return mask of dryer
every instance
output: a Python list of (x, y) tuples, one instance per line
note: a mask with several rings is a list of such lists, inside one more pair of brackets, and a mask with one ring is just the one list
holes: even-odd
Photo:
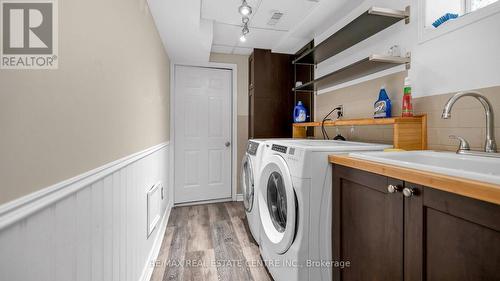
[(243, 158), (241, 166), (241, 173), (240, 177), (242, 189), (244, 206), (250, 231), (255, 241), (259, 244), (260, 242), (260, 218), (257, 197), (258, 181), (260, 178), (260, 166), (262, 159), (264, 140), (259, 140), (253, 139), (248, 141), (247, 150)]
[(258, 198), (261, 227), (260, 240), (260, 250), (262, 257), (275, 281), (312, 281), (331, 280), (331, 261), (332, 257), (331, 248), (331, 199), (332, 171), (331, 166), (328, 162), (328, 155), (335, 154), (344, 154), (356, 151), (380, 151), (393, 146), (385, 145), (338, 141), (306, 140), (273, 140), (265, 143), (266, 147), (262, 162)]

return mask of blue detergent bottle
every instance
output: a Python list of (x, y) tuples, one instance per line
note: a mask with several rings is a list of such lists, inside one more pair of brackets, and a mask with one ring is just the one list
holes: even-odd
[(380, 90), (378, 100), (375, 102), (374, 107), (374, 118), (388, 118), (392, 117), (391, 109), (392, 111), (391, 101), (385, 89), (385, 85)]
[(302, 101), (298, 101), (297, 104), (294, 109), (294, 122), (297, 123), (305, 122), (307, 117), (307, 110), (303, 104)]

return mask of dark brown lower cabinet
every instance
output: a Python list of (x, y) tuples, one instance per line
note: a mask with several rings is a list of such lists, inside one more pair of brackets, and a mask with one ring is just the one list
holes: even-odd
[(350, 261), (350, 266), (343, 269), (333, 268), (333, 279), (337, 281), (362, 281), (367, 280), (394, 281), (398, 280), (411, 281), (421, 281), (500, 280), (500, 206), (485, 202), (355, 169), (334, 165), (333, 178), (333, 259), (339, 261)]

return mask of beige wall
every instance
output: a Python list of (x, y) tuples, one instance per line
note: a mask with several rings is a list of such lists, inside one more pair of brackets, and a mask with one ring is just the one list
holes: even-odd
[[(444, 104), (454, 93), (417, 98), (413, 100), (415, 114), (426, 113), (428, 117), (428, 139), (429, 149), (442, 150), (457, 150), (457, 141), (448, 139), (450, 134), (464, 136), (470, 142), (472, 149), (480, 149), (484, 148), (485, 130), (485, 115), (481, 104), (472, 98), (467, 97), (457, 102), (452, 111), (452, 118), (447, 120), (440, 119)], [(400, 116), (403, 84), (405, 72), (369, 81), (353, 86), (317, 96), (316, 120), (321, 120), (335, 105), (344, 104), (345, 118), (361, 118), (372, 117), (373, 105), (377, 98), (380, 87), (385, 84), (392, 101), (393, 111), (393, 116)], [(338, 130), (344, 135), (352, 140), (390, 143), (392, 139), (392, 128), (387, 126), (367, 126), (366, 127), (342, 128)], [(495, 114), (496, 136), (500, 139), (500, 87), (478, 89), (491, 101)], [(335, 135), (336, 129), (331, 128), (327, 131), (331, 137)], [(316, 136), (321, 136), (321, 132), (317, 129)]]
[(120, 1), (119, 6), (115, 1), (83, 0), (59, 1), (59, 70), (44, 70), (0, 71), (0, 204), (30, 193), (128, 155), (169, 140), (169, 60), (164, 50), (145, 1), (129, 0)]
[(237, 157), (238, 165), (238, 183), (237, 194), (241, 193), (240, 178), (240, 174), (239, 174), (241, 162), (246, 150), (246, 146), (248, 139), (248, 56), (244, 55), (233, 55), (227, 54), (211, 53), (210, 60), (211, 62), (226, 63), (231, 63), (237, 65), (237, 116), (237, 131), (238, 153)]

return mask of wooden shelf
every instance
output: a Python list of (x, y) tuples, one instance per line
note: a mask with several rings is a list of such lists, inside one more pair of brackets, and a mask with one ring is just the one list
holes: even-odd
[[(408, 117), (381, 118), (347, 119), (332, 121), (326, 121), (324, 125), (326, 127), (339, 126), (363, 126), (386, 125), (393, 125), (393, 142), (394, 148), (409, 150), (423, 150), (427, 149), (427, 115), (418, 115), (420, 116)], [(321, 127), (321, 122), (310, 122), (306, 123), (293, 123), (293, 138), (305, 138), (307, 134), (307, 127)]]
[[(383, 118), (372, 118), (354, 119), (350, 119), (331, 121), (325, 121), (324, 127), (339, 126), (353, 126), (376, 125), (389, 125), (401, 123), (422, 123), (422, 116), (417, 116), (415, 117), (405, 117)], [(294, 123), (293, 126), (296, 127), (317, 127), (321, 126), (321, 122), (307, 122), (305, 123)]]
[(374, 54), (364, 59), (331, 73), (295, 88), (294, 91), (314, 91), (324, 89), (330, 87), (350, 81), (375, 73), (400, 65), (407, 65), (407, 69), (411, 60), (412, 59), (405, 57), (397, 57)]
[(362, 41), (383, 30), (404, 19), (406, 23), (409, 23), (410, 7), (408, 6), (404, 11), (392, 9), (376, 7), (372, 7), (367, 11), (362, 14), (338, 31), (322, 42), (293, 61), (294, 64), (317, 64), (353, 46)]

